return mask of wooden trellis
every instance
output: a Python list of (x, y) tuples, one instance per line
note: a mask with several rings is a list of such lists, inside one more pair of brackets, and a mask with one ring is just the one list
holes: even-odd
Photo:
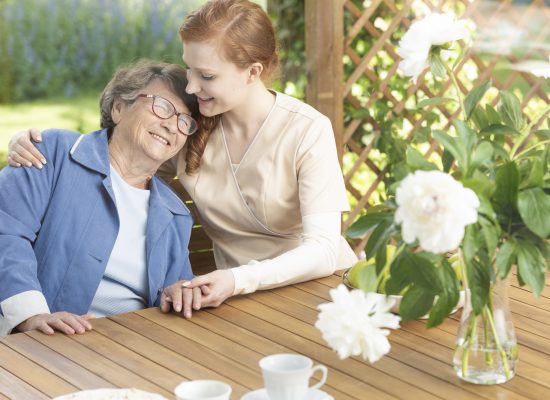
[[(513, 69), (513, 65), (525, 60), (547, 60), (550, 52), (550, 7), (542, 0), (526, 1), (496, 0), (306, 0), (306, 40), (308, 75), (307, 101), (331, 118), (341, 155), (345, 158), (344, 167), (345, 179), (352, 209), (344, 218), (344, 230), (375, 201), (383, 183), (387, 168), (383, 158), (375, 151), (375, 144), (380, 135), (386, 134), (375, 117), (368, 111), (383, 103), (387, 106), (393, 116), (401, 115), (405, 120), (400, 133), (406, 138), (422, 127), (424, 115), (419, 111), (410, 112), (410, 104), (421, 98), (452, 95), (453, 88), (450, 80), (431, 86), (421, 75), (417, 84), (410, 83), (403, 95), (392, 90), (392, 85), (399, 79), (403, 80), (398, 69), (400, 58), (396, 53), (397, 43), (414, 19), (432, 12), (455, 12), (459, 18), (469, 19), (476, 25), (478, 34), (473, 50), (467, 54), (457, 67), (459, 87), (464, 94), (483, 81), (490, 78), (495, 88), (521, 91), (522, 105), (527, 115), (549, 103), (548, 85), (545, 81), (530, 74)], [(441, 129), (449, 128), (458, 111), (454, 106), (438, 105), (437, 110), (441, 117), (438, 124)], [(423, 150), (426, 157), (438, 156), (438, 145), (432, 142), (431, 146)], [(366, 95), (359, 90), (366, 86), (370, 92)], [(356, 244), (357, 251), (365, 245), (363, 241)], [(494, 96), (493, 105), (499, 100)]]

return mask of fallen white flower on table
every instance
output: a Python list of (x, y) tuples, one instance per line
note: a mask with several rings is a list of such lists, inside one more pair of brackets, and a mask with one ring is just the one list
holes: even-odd
[(418, 239), (421, 247), (425, 250), (435, 253), (443, 253), (456, 249), (463, 239), (465, 226), (477, 222), (477, 209), (480, 205), (478, 197), (472, 190), (465, 187), (448, 174), (438, 171), (419, 171), (407, 176), (401, 183), (396, 192), (396, 202), (398, 206), (395, 216), (396, 223), (401, 224), (401, 231), (404, 242), (411, 244)]
[(432, 13), (420, 20), (414, 22), (399, 42), (398, 55), (403, 58), (399, 65), (399, 69), (403, 72), (405, 76), (410, 76), (415, 84), (421, 72), (429, 66), (428, 61), (429, 54), (432, 46), (441, 46), (468, 37), (469, 33), (466, 28), (467, 20), (457, 20), (452, 14)]
[(315, 327), (321, 331), (323, 338), (333, 350), (337, 352), (341, 359), (359, 355), (373, 363), (389, 352), (391, 347), (387, 338), (390, 332), (387, 328), (398, 329), (400, 317), (389, 312), (394, 302), (375, 293), (366, 293), (360, 290), (350, 291), (342, 284), (329, 292), (333, 302), (319, 305), (320, 312)]

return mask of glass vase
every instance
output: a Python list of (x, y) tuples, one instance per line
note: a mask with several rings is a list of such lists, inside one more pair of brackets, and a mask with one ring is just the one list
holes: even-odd
[(510, 311), (507, 291), (508, 287), (507, 280), (498, 279), (491, 287), (488, 301), (479, 315), (475, 315), (471, 306), (470, 290), (466, 290), (466, 301), (461, 317), (453, 360), (454, 368), (459, 378), (468, 382), (478, 384), (501, 384), (511, 379), (515, 374), (518, 356), (516, 336)]

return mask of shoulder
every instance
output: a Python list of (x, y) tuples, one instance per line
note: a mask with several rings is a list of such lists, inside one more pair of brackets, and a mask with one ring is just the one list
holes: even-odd
[(61, 146), (69, 148), (76, 142), (81, 135), (81, 133), (73, 131), (62, 129), (47, 129), (42, 132), (42, 142), (44, 146), (48, 147), (57, 146)]
[(277, 92), (276, 106), (280, 111), (293, 114), (294, 118), (302, 121), (305, 123), (307, 122), (319, 124), (328, 124), (330, 127), (330, 122), (329, 118), (311, 106), (293, 97), (283, 93)]

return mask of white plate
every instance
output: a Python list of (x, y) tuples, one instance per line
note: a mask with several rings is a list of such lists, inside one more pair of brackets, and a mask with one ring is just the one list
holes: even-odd
[(85, 390), (54, 398), (53, 400), (167, 400), (163, 396), (156, 394), (143, 391), (136, 389), (97, 389), (95, 390)]
[[(309, 389), (307, 393), (307, 397), (303, 400), (335, 400), (332, 396), (321, 390), (317, 389)], [(269, 400), (268, 394), (265, 388), (261, 389), (255, 390), (244, 395), (240, 400)]]

